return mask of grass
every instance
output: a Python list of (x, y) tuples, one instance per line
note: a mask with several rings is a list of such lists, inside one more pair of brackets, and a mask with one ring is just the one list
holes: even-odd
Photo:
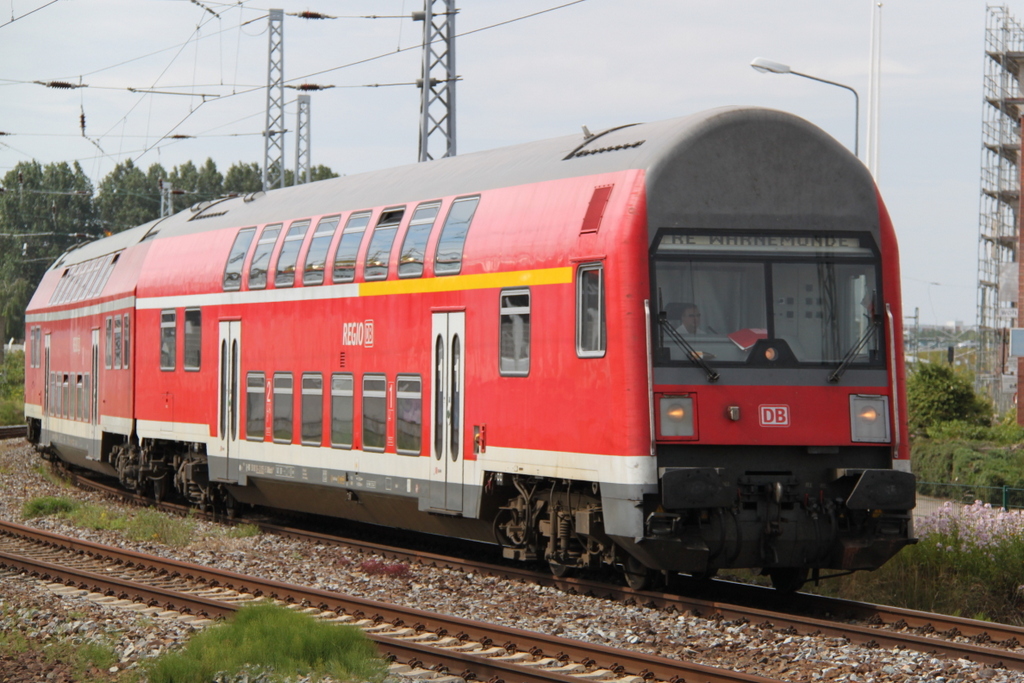
[(381, 681), (384, 675), (385, 665), (377, 655), (375, 645), (357, 628), (318, 621), (307, 615), (270, 604), (243, 607), (229, 622), (211, 627), (193, 636), (182, 651), (164, 655), (147, 667), (148, 680), (152, 683), (206, 683), (219, 674), (233, 675), (245, 671), (267, 673), (272, 681), (298, 675), (318, 677), (329, 675), (339, 680)]
[(260, 528), (254, 524), (242, 524), (222, 529), (214, 529), (213, 536), (200, 534), (196, 521), (190, 517), (183, 518), (166, 514), (150, 508), (124, 512), (89, 503), (84, 503), (64, 496), (44, 496), (27, 501), (22, 507), (22, 517), (26, 519), (49, 516), (57, 516), (77, 526), (97, 530), (121, 531), (126, 537), (134, 541), (150, 541), (172, 546), (184, 547), (208, 538), (224, 538), (237, 539), (254, 537), (260, 534)]

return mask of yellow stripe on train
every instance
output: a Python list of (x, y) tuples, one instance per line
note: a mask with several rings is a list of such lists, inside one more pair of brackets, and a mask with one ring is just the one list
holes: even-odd
[(573, 267), (558, 267), (545, 269), (428, 278), (359, 283), (359, 296), (376, 296), (400, 294), (426, 293), (526, 286), (532, 286), (558, 284), (571, 284), (573, 277)]

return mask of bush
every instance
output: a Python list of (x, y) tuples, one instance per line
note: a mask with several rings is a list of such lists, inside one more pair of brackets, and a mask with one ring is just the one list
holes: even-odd
[(3, 362), (0, 366), (0, 400), (13, 401), (19, 403), (23, 402), (24, 396), (25, 364), (25, 351), (12, 351), (4, 354)]
[(79, 502), (71, 499), (60, 497), (46, 496), (33, 499), (24, 503), (22, 510), (22, 516), (27, 519), (55, 515), (64, 515), (72, 513), (78, 510), (83, 505)]
[(912, 434), (924, 435), (929, 427), (943, 422), (960, 421), (973, 425), (987, 426), (991, 424), (992, 408), (990, 403), (976, 394), (969, 379), (954, 372), (947, 364), (923, 364), (907, 379), (907, 394), (910, 430)]
[(12, 400), (0, 399), (0, 425), (17, 425), (25, 423), (24, 410), (24, 403), (18, 400)]

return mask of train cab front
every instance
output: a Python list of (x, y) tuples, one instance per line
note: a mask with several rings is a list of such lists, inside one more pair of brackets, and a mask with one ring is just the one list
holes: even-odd
[(915, 485), (901, 440), (900, 391), (893, 389), (900, 330), (883, 293), (883, 264), (871, 233), (817, 233), (728, 234), (676, 230), (659, 235), (652, 252), (652, 401), (660, 494), (645, 501), (645, 538), (631, 551), (644, 562), (661, 559), (663, 569), (703, 575), (724, 568), (761, 568), (778, 583), (799, 582), (809, 569), (876, 569), (911, 540)]

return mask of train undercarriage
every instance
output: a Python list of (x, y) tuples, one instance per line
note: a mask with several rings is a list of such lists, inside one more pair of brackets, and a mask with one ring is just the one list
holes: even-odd
[(780, 590), (794, 590), (822, 569), (848, 571), (877, 568), (913, 539), (911, 511), (914, 505), (913, 475), (881, 468), (795, 470), (739, 474), (725, 467), (663, 467), (659, 493), (645, 495), (636, 508), (642, 519), (642, 536), (611, 535), (606, 528), (604, 500), (600, 484), (496, 473), (486, 474), (478, 519), (429, 514), (416, 510), (416, 499), (305, 484), (250, 480), (248, 486), (212, 481), (204, 445), (165, 440), (120, 438), (108, 444), (98, 461), (69, 457), (70, 451), (57, 445), (37, 446), (44, 456), (114, 475), (126, 489), (161, 500), (175, 495), (201, 510), (221, 512), (231, 517), (246, 504), (303, 511), (499, 544), (506, 559), (546, 563), (555, 576), (615, 566), (632, 588), (642, 588), (680, 573), (703, 579), (729, 568), (760, 568)]

